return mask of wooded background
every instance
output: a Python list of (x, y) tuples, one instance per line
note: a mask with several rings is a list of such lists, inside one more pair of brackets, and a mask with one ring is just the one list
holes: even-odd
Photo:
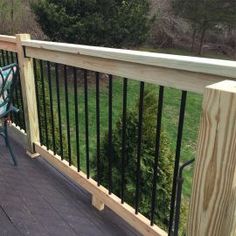
[[(212, 17), (216, 14), (221, 17), (221, 20), (204, 28), (203, 24), (196, 28), (196, 20), (194, 23), (191, 18), (196, 11), (191, 12), (191, 9), (183, 9), (187, 2), (192, 5), (197, 4), (201, 7), (208, 8), (203, 5), (203, 1), (189, 0), (148, 0), (150, 5), (149, 17), (154, 17), (148, 36), (143, 44), (138, 46), (138, 48), (147, 50), (168, 49), (167, 52), (182, 54), (188, 54), (194, 51), (196, 55), (211, 51), (215, 57), (235, 59), (236, 55), (236, 18), (232, 19), (229, 21), (222, 20), (222, 15), (228, 15), (228, 13), (224, 11), (223, 5), (227, 6), (231, 5), (233, 11), (232, 5), (235, 6), (235, 1), (224, 0), (204, 1), (206, 2), (213, 2), (215, 8), (212, 11), (210, 7), (203, 13), (203, 9), (199, 8), (202, 14), (196, 16), (200, 20), (204, 21), (204, 14)], [(42, 30), (32, 9), (32, 4), (37, 4), (41, 0), (0, 0), (0, 21), (1, 25), (0, 32), (2, 34), (29, 33), (36, 39), (50, 39)], [(221, 6), (220, 11), (216, 11), (220, 8), (217, 6)]]

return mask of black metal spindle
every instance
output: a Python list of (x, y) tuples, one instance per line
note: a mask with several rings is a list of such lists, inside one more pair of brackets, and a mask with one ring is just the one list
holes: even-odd
[(175, 215), (174, 230), (174, 236), (178, 236), (179, 226), (180, 217), (181, 201), (182, 188), (184, 180), (183, 176), (183, 172), (185, 168), (194, 162), (194, 159), (193, 159), (189, 161), (188, 161), (181, 166), (179, 170), (177, 189), (176, 200), (176, 211)]
[(38, 77), (37, 70), (37, 66), (36, 61), (37, 60), (33, 59), (33, 64), (34, 74), (35, 82), (36, 98), (37, 106), (38, 114), (39, 130), (40, 139), (40, 143), (41, 143), (43, 139), (42, 128), (42, 122), (40, 114), (40, 108), (39, 93)]
[(6, 52), (6, 61), (9, 66), (10, 63), (9, 52), (7, 50)]
[(121, 202), (123, 205), (124, 201), (124, 197), (125, 181), (125, 163), (127, 155), (126, 152), (126, 128), (127, 110), (127, 78), (124, 78), (123, 83), (123, 106), (122, 123), (122, 156), (121, 173)]
[(10, 52), (10, 55), (11, 63), (14, 63), (15, 61), (13, 52)]
[[(7, 65), (11, 64), (10, 63), (8, 51), (5, 51), (5, 57), (6, 55), (5, 60)], [(12, 119), (15, 123), (16, 118), (15, 113), (11, 112), (10, 115), (11, 121)], [(16, 97), (12, 96), (12, 103), (15, 104), (15, 98)]]
[[(12, 101), (13, 105), (17, 107), (17, 108), (19, 107), (18, 98), (18, 90), (17, 92), (18, 85), (18, 81), (16, 81), (16, 85), (14, 91), (14, 93), (12, 97)], [(7, 59), (7, 64), (14, 63), (13, 52), (10, 52), (6, 51)], [(19, 125), (19, 121), (20, 121), (19, 117), (19, 113), (14, 113), (13, 111), (10, 115), (12, 118), (13, 116), (13, 121), (18, 125)]]
[[(17, 73), (19, 84), (19, 89), (20, 101), (22, 110), (21, 115), (22, 113), (22, 118), (21, 118), (23, 122), (23, 127), (22, 127), (25, 131), (26, 129), (25, 119), (24, 108), (23, 97), (22, 93), (21, 80), (19, 69), (18, 68)], [(16, 53), (15, 52), (15, 56), (18, 67), (19, 65), (18, 54)]]
[(139, 110), (138, 132), (137, 149), (137, 159), (136, 178), (136, 184), (135, 203), (135, 214), (138, 214), (139, 202), (140, 188), (141, 164), (141, 150), (142, 134), (142, 130), (143, 124), (142, 126), (143, 120), (143, 111), (144, 93), (144, 82), (141, 82), (140, 85), (140, 91)]
[[(16, 82), (16, 86), (14, 92), (14, 94), (12, 98), (13, 105), (17, 107), (18, 108), (19, 108), (19, 104), (18, 93), (17, 88), (18, 90), (18, 79)], [(19, 112), (17, 113), (12, 113), (13, 117), (15, 123), (20, 126), (20, 116)], [(10, 56), (8, 54), (8, 59), (9, 63), (7, 64), (14, 63), (13, 52), (9, 52)]]
[(169, 228), (168, 232), (170, 236), (173, 232), (173, 223), (175, 212), (176, 199), (177, 181), (180, 160), (181, 148), (183, 132), (184, 120), (185, 115), (185, 111), (187, 95), (187, 91), (182, 91), (179, 120), (178, 129), (176, 148), (175, 161), (173, 180), (172, 187), (172, 191), (170, 209)]
[(48, 131), (48, 127), (47, 110), (46, 98), (45, 89), (44, 72), (43, 66), (43, 62), (42, 60), (38, 61), (40, 62), (40, 72), (41, 86), (42, 94), (43, 106), (44, 118), (45, 134), (46, 144), (46, 148), (49, 149), (49, 144)]
[[(19, 101), (18, 89), (19, 87), (19, 81), (17, 80), (16, 84), (15, 93), (14, 106), (15, 104), (18, 109), (20, 108)], [(20, 112), (16, 113), (17, 121), (18, 124), (17, 125), (21, 124), (20, 123), (20, 113), (18, 113)]]
[(3, 65), (1, 66), (5, 66), (6, 65), (5, 56), (4, 50), (1, 50), (2, 59)]
[(67, 73), (67, 67), (68, 66), (64, 65), (64, 81), (65, 97), (66, 113), (67, 130), (67, 139), (68, 151), (69, 165), (73, 164), (72, 163), (71, 152), (71, 148), (70, 131), (70, 122), (69, 107), (69, 103), (68, 90)]
[(3, 67), (4, 63), (3, 65), (2, 54), (2, 50), (0, 53), (0, 66)]
[[(8, 51), (5, 51), (5, 54), (6, 58), (5, 56), (6, 64), (9, 65), (10, 63)], [(11, 112), (10, 115), (11, 121), (12, 119), (14, 123), (16, 119), (16, 117), (15, 113)], [(16, 97), (12, 96), (12, 103), (15, 104), (15, 98)]]
[(73, 70), (74, 78), (74, 97), (75, 113), (75, 118), (76, 134), (76, 147), (77, 163), (77, 170), (80, 171), (80, 152), (79, 131), (79, 120), (78, 116), (79, 112), (78, 107), (78, 93), (77, 76), (77, 70), (74, 66)]
[(84, 70), (84, 93), (85, 109), (85, 133), (86, 149), (86, 166), (87, 178), (91, 177), (90, 176), (90, 172), (89, 157), (89, 125), (88, 108), (88, 87), (87, 74), (87, 70)]
[(97, 183), (99, 187), (100, 185), (100, 153), (100, 97), (99, 78), (99, 74), (97, 71), (96, 76), (96, 118), (97, 136)]
[(151, 213), (150, 219), (151, 225), (154, 225), (154, 218), (156, 207), (157, 186), (157, 181), (158, 167), (160, 155), (160, 148), (161, 130), (162, 113), (163, 105), (164, 87), (162, 86), (160, 86), (159, 93), (158, 106), (157, 117), (156, 134), (155, 153), (155, 158), (153, 170), (153, 181), (152, 194)]
[(55, 132), (54, 116), (53, 105), (53, 101), (52, 90), (52, 86), (51, 69), (51, 65), (49, 61), (47, 61), (47, 73), (48, 77), (49, 91), (50, 110), (51, 118), (51, 126), (52, 138), (53, 150), (55, 156), (56, 153), (56, 149)]
[(113, 148), (112, 131), (112, 100), (113, 90), (113, 86), (112, 79), (113, 81), (112, 75), (109, 75), (109, 98), (108, 119), (109, 120), (108, 125), (108, 134), (109, 152), (109, 186), (109, 194), (113, 193), (112, 192), (113, 186), (112, 175), (112, 171), (113, 153)]
[(59, 73), (58, 64), (55, 64), (55, 69), (56, 85), (57, 102), (58, 118), (59, 132), (60, 148), (60, 154), (62, 161), (64, 158), (64, 154), (62, 138), (62, 124), (61, 113), (61, 109), (60, 92), (59, 75)]

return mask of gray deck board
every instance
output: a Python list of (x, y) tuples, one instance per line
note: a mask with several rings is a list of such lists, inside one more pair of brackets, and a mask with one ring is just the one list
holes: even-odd
[(18, 166), (14, 167), (11, 163), (9, 154), (3, 142), (0, 140), (0, 235), (14, 236), (17, 235), (63, 236), (67, 235), (71, 236), (80, 235), (92, 236), (117, 235), (139, 235), (136, 231), (109, 209), (105, 208), (101, 213), (91, 206), (91, 198), (90, 194), (70, 181), (40, 158), (32, 160), (24, 154), (26, 153), (20, 144), (12, 141), (15, 154), (17, 155)]

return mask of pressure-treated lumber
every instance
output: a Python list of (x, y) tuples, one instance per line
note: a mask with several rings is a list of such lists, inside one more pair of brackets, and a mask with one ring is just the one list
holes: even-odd
[(114, 60), (126, 62), (129, 62), (146, 65), (164, 68), (181, 70), (185, 71), (201, 73), (227, 77), (232, 78), (236, 78), (236, 61), (231, 61), (194, 57), (165, 54), (139, 51), (119, 49), (100, 47), (81, 45), (72, 44), (64, 43), (59, 43), (43, 41), (33, 40), (25, 40), (23, 43), (24, 46), (36, 48), (45, 49), (57, 52), (64, 52), (72, 54), (88, 56)]
[(113, 194), (109, 195), (108, 190), (102, 186), (97, 186), (97, 182), (90, 178), (88, 180), (85, 173), (81, 172), (77, 172), (77, 168), (73, 166), (69, 166), (69, 163), (65, 160), (61, 161), (60, 157), (58, 155), (54, 155), (52, 151), (47, 149), (46, 147), (42, 146), (38, 143), (35, 143), (35, 149), (37, 153), (38, 153), (53, 166), (68, 177), (81, 186), (102, 202), (125, 220), (138, 231), (144, 235), (157, 236), (167, 236), (167, 233), (155, 225), (150, 227), (150, 222), (147, 218), (140, 214), (136, 215), (135, 211), (132, 207), (125, 203), (121, 205), (121, 199), (117, 197), (117, 196)]
[(92, 204), (97, 210), (102, 211), (103, 210), (105, 206), (103, 202), (94, 195), (92, 197)]
[(16, 44), (15, 43), (7, 42), (0, 41), (0, 49), (3, 50), (13, 52), (17, 52)]
[(208, 236), (212, 235), (217, 236), (231, 236), (236, 235), (236, 147), (236, 81), (224, 81), (210, 86), (205, 89), (203, 102), (203, 106), (197, 152), (194, 174), (188, 226), (188, 236)]
[(16, 36), (2, 35), (0, 35), (0, 41), (5, 42), (15, 43), (16, 45)]
[(14, 52), (17, 52), (16, 41), (16, 37), (12, 36), (0, 35), (0, 49), (3, 50)]
[(39, 134), (38, 119), (37, 108), (36, 104), (37, 104), (35, 88), (35, 82), (33, 68), (33, 64), (32, 59), (24, 57), (24, 52), (21, 41), (23, 40), (30, 39), (30, 35), (26, 34), (17, 34), (16, 37), (17, 45), (18, 57), (20, 72), (21, 84), (24, 108), (24, 110), (27, 138), (27, 151), (31, 153), (35, 153), (33, 143), (39, 141)]
[(21, 128), (14, 123), (13, 123), (8, 126), (8, 132), (10, 137), (19, 143), (25, 148), (26, 148), (27, 140), (27, 136), (24, 130), (20, 129)]
[(223, 78), (211, 75), (189, 72), (188, 71), (172, 69), (157, 67), (150, 65), (140, 64), (132, 62), (118, 60), (112, 59), (108, 59), (97, 57), (88, 56), (79, 54), (61, 52), (43, 49), (26, 47), (26, 52), (27, 56), (39, 59), (46, 60), (59, 63), (77, 67), (90, 70), (114, 75), (136, 80), (148, 82), (154, 84), (170, 87), (193, 92), (202, 93), (204, 89), (207, 85), (215, 83), (223, 80)]

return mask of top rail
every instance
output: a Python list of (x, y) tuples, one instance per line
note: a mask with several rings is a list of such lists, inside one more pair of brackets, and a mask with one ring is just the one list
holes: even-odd
[(23, 41), (23, 46), (45, 49), (53, 51), (69, 53), (79, 55), (89, 56), (122, 61), (135, 63), (152, 66), (165, 68), (172, 69), (182, 70), (192, 72), (202, 73), (232, 78), (236, 78), (236, 62), (234, 61), (214, 59), (176, 55), (159, 53), (147, 52), (131, 50), (109, 48), (103, 47), (88, 46), (84, 45), (79, 45), (64, 43), (59, 43), (43, 41), (33, 40), (28, 41)]
[[(236, 79), (236, 61), (214, 59), (195, 57), (156, 53), (131, 50), (119, 49), (62, 43), (34, 40), (23, 40), (22, 44), (25, 48), (26, 56), (34, 58), (64, 64), (90, 70), (106, 73), (159, 85), (166, 86), (183, 90), (190, 91), (202, 94), (206, 86), (219, 82), (226, 79)], [(0, 49), (17, 52), (16, 45), (16, 37), (10, 36), (0, 35)]]
[(106, 73), (155, 84), (198, 93), (203, 93), (205, 87), (208, 85), (219, 82), (227, 78), (236, 79), (236, 62), (232, 61), (183, 56), (129, 50), (90, 46), (61, 43), (33, 40), (24, 40), (21, 44), (25, 47), (27, 56), (54, 62), (96, 71)]
[(17, 52), (16, 43), (16, 37), (14, 36), (0, 35), (0, 49), (13, 52)]
[(16, 43), (16, 37), (15, 36), (1, 35), (0, 36), (0, 41), (5, 42)]

